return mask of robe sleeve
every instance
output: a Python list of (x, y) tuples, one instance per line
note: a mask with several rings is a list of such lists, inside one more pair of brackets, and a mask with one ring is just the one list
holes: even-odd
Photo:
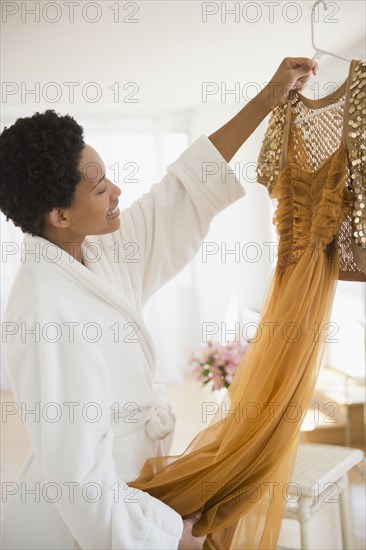
[(215, 215), (245, 195), (245, 191), (233, 171), (211, 141), (205, 135), (201, 135), (181, 154), (177, 160), (168, 166), (166, 174), (159, 183), (153, 185), (150, 191), (121, 212), (121, 225), (119, 230), (113, 234), (113, 238), (119, 240), (123, 247), (132, 242), (138, 247), (138, 262), (129, 266), (131, 270), (131, 279), (136, 288), (143, 306), (154, 293), (174, 276), (178, 274), (195, 255), (209, 230), (211, 222)]
[[(83, 549), (177, 549), (183, 530), (183, 521), (180, 515), (171, 508), (146, 492), (130, 488), (117, 474), (113, 454), (113, 429), (111, 425), (111, 413), (112, 393), (106, 362), (99, 349), (91, 343), (63, 341), (54, 341), (55, 334), (48, 333), (47, 341), (41, 331), (38, 342), (33, 342), (36, 336), (28, 334), (17, 342), (12, 337), (10, 345), (5, 345), (10, 380), (15, 399), (19, 406), (29, 411), (25, 416), (27, 431), (35, 459), (42, 473), (44, 481), (40, 488), (40, 496), (49, 502), (53, 502), (73, 536)], [(25, 315), (27, 327), (45, 326), (39, 314)]]

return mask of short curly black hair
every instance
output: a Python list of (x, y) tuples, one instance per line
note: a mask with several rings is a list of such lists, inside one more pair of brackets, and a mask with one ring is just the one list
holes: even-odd
[(36, 112), (32, 117), (19, 118), (12, 126), (4, 129), (0, 136), (0, 209), (4, 215), (23, 231), (33, 235), (43, 236), (45, 214), (56, 207), (68, 208), (73, 204), (75, 188), (82, 177), (78, 167), (84, 145), (83, 128), (69, 115), (62, 116), (53, 110), (48, 110), (43, 113)]

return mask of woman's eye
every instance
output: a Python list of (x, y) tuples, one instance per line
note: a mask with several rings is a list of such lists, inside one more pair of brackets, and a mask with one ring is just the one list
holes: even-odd
[(107, 186), (100, 192), (96, 194), (102, 194), (103, 193), (107, 190)]

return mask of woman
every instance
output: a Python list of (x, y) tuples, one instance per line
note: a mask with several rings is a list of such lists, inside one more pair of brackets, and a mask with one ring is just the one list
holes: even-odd
[(137, 477), (147, 457), (168, 453), (175, 417), (170, 405), (164, 399), (163, 387), (154, 383), (154, 349), (142, 317), (142, 308), (153, 293), (179, 272), (195, 254), (206, 235), (213, 217), (246, 193), (227, 164), (224, 172), (215, 168), (230, 160), (269, 112), (287, 99), (290, 90), (303, 88), (318, 64), (306, 58), (285, 58), (268, 85), (232, 119), (208, 138), (202, 134), (168, 169), (164, 178), (130, 207), (119, 211), (120, 189), (107, 179), (105, 166), (97, 151), (83, 141), (83, 129), (69, 116), (60, 116), (51, 111), (18, 120), (0, 135), (1, 165), (0, 208), (24, 233), (21, 263), (10, 293), (3, 323), (3, 338), (11, 387), (27, 430), (32, 448), (15, 482), (4, 487), (3, 548), (72, 549), (108, 548), (141, 549), (202, 548), (205, 538), (192, 536), (192, 528), (198, 517), (183, 518), (169, 506), (145, 492), (128, 487), (126, 483)]

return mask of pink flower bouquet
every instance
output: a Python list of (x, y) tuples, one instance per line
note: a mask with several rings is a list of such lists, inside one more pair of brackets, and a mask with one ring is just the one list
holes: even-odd
[(198, 380), (203, 381), (203, 386), (209, 383), (212, 383), (212, 391), (224, 388), (228, 388), (233, 379), (238, 366), (239, 362), (248, 348), (248, 344), (240, 344), (234, 341), (223, 344), (210, 340), (206, 344), (200, 351), (192, 352), (189, 364), (193, 368)]

